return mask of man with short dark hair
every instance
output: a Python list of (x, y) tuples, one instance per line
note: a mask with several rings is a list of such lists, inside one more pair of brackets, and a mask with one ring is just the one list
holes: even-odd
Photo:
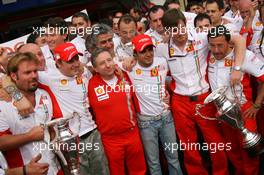
[(156, 5), (152, 7), (151, 7), (148, 12), (148, 19), (150, 23), (150, 29), (144, 33), (152, 38), (153, 42), (155, 45), (156, 46), (162, 42), (165, 30), (162, 24), (161, 20), (165, 11), (164, 7), (162, 6)]
[[(195, 110), (196, 104), (202, 103), (209, 94), (209, 85), (206, 79), (207, 59), (208, 52), (209, 50), (207, 46), (207, 37), (205, 33), (192, 33), (192, 35), (186, 31), (186, 18), (180, 10), (173, 9), (166, 11), (162, 19), (163, 26), (171, 29), (171, 37), (168, 43), (163, 43), (156, 47), (157, 56), (162, 56), (167, 59), (172, 78), (173, 79), (170, 86), (173, 92), (172, 99), (172, 108), (174, 120), (176, 128), (176, 132), (181, 142), (187, 144), (197, 144), (198, 136), (196, 129), (197, 125), (200, 129), (204, 139), (207, 144), (224, 144), (223, 139), (219, 131), (218, 122), (204, 119), (195, 115)], [(188, 149), (184, 151), (184, 163), (188, 174), (209, 174), (203, 166), (201, 157), (197, 149)], [(212, 161), (212, 174), (228, 174), (226, 154), (224, 150), (208, 150)], [(245, 48), (245, 43), (240, 36), (232, 35), (231, 39), (234, 43), (236, 51), (236, 65), (241, 65), (243, 58), (243, 51)], [(203, 115), (212, 116), (215, 114), (215, 107), (209, 104), (203, 112)], [(233, 72), (233, 75), (236, 82), (240, 80), (240, 72)]]
[[(208, 77), (212, 91), (213, 91), (221, 87), (227, 87), (226, 95), (229, 100), (236, 101), (241, 105), (241, 114), (243, 114), (243, 118), (245, 128), (252, 132), (257, 132), (256, 115), (258, 111), (261, 107), (264, 99), (264, 63), (258, 58), (251, 51), (247, 50), (245, 56), (245, 58), (240, 70), (243, 73), (242, 82), (234, 86), (230, 85), (230, 71), (234, 70), (239, 68), (233, 65), (234, 59), (234, 51), (230, 44), (230, 36), (229, 31), (222, 25), (217, 27), (213, 30), (209, 31), (208, 37), (211, 53), (208, 63)], [(227, 142), (232, 143), (232, 149), (227, 152), (228, 155), (235, 168), (235, 174), (251, 174), (257, 175), (259, 171), (259, 157), (249, 157), (248, 153), (242, 146), (243, 141), (243, 137), (240, 131), (231, 127), (227, 124), (223, 122), (222, 125), (222, 132)], [(250, 79), (249, 75), (254, 75), (260, 83), (260, 86), (258, 90), (258, 95), (255, 101), (252, 103), (252, 90), (250, 86)]]
[(212, 25), (211, 19), (208, 15), (204, 13), (201, 13), (197, 15), (194, 20), (194, 25), (197, 33), (198, 32), (208, 32)]
[(82, 12), (76, 12), (72, 17), (72, 23), (75, 28), (76, 28), (77, 32), (77, 37), (72, 40), (71, 43), (73, 43), (79, 52), (83, 54), (83, 56), (80, 56), (80, 61), (85, 64), (86, 64), (89, 62), (90, 54), (87, 50), (85, 46), (85, 38), (89, 35), (91, 34), (92, 30), (91, 26), (91, 22), (88, 15)]

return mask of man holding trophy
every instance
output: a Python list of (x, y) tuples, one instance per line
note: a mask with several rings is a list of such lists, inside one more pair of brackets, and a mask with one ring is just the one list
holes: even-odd
[[(210, 85), (213, 92), (222, 87), (227, 87), (225, 94), (228, 100), (240, 104), (244, 126), (248, 131), (253, 132), (257, 131), (255, 116), (260, 108), (264, 98), (264, 62), (258, 59), (253, 52), (247, 50), (245, 55), (244, 62), (241, 67), (237, 66), (234, 66), (234, 50), (230, 44), (230, 33), (224, 26), (220, 25), (210, 30), (208, 34), (208, 39), (211, 51), (211, 55), (208, 58), (208, 76)], [(242, 145), (243, 139), (242, 133), (237, 129), (231, 127), (229, 122), (222, 122), (222, 130), (226, 141), (232, 143), (232, 147), (231, 151), (228, 151), (228, 155), (231, 161), (235, 166), (237, 174), (258, 174), (259, 166), (258, 157), (250, 157)], [(255, 102), (252, 102), (252, 92), (250, 84), (249, 74), (255, 76), (260, 83), (260, 88)], [(239, 84), (232, 86), (230, 83), (230, 74), (232, 70), (241, 71), (243, 75), (242, 80)], [(210, 94), (211, 97), (207, 97), (212, 99)]]

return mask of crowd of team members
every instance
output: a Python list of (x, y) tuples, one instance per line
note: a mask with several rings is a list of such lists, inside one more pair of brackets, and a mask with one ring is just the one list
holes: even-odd
[[(185, 11), (180, 11), (180, 3), (176, 0), (166, 0), (164, 6), (152, 5), (145, 16), (139, 8), (132, 8), (128, 14), (117, 12), (111, 19), (93, 23), (85, 13), (78, 12), (72, 16), (72, 21), (69, 25), (59, 17), (47, 19), (41, 30), (34, 31), (28, 38), (26, 44), (18, 48), (15, 54), (9, 54), (5, 48), (0, 48), (1, 80), (0, 99), (0, 149), (8, 163), (9, 169), (0, 168), (0, 174), (50, 174), (69, 174), (68, 169), (59, 162), (52, 150), (42, 148), (46, 143), (46, 129), (40, 125), (56, 118), (71, 116), (74, 111), (80, 115), (80, 127), (74, 120), (69, 123), (70, 130), (80, 136), (80, 144), (90, 146), (80, 153), (80, 162), (81, 174), (98, 175), (110, 174), (115, 175), (123, 174), (138, 175), (150, 174), (159, 175), (163, 173), (172, 175), (191, 174), (215, 174), (256, 175), (260, 173), (259, 157), (250, 157), (242, 145), (242, 133), (225, 123), (214, 120), (206, 120), (197, 115), (195, 109), (197, 104), (203, 104), (204, 99), (213, 91), (222, 86), (228, 87), (226, 94), (228, 98), (240, 104), (245, 127), (251, 131), (263, 133), (264, 66), (263, 39), (264, 6), (261, 1), (239, 0), (208, 0), (201, 3), (189, 3)], [(179, 159), (175, 143), (180, 150), (181, 145), (201, 144), (215, 145), (215, 149), (207, 148), (211, 161), (210, 170), (205, 166), (199, 150), (192, 147), (183, 150), (183, 159)], [(209, 117), (217, 117), (217, 111), (212, 103), (200, 110), (202, 114)], [(161, 162), (166, 159), (167, 163), (161, 166)], [(228, 161), (233, 165), (231, 172)], [(160, 158), (160, 151), (165, 154)], [(77, 31), (77, 35), (72, 31)]]

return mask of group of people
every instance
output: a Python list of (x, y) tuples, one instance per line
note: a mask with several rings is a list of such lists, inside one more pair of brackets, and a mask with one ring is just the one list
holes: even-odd
[[(226, 87), (226, 95), (228, 99), (239, 104), (245, 127), (250, 131), (255, 132), (263, 131), (264, 73), (264, 58), (262, 45), (263, 41), (264, 5), (256, 0), (228, 0), (207, 0), (200, 4), (195, 2), (189, 3), (185, 11), (180, 10), (179, 0), (166, 0), (164, 6), (152, 5), (145, 16), (138, 8), (132, 8), (128, 14), (117, 11), (108, 23), (90, 21), (87, 14), (80, 12), (74, 14), (70, 25), (58, 17), (48, 19), (41, 30), (35, 31), (28, 37), (27, 42), (11, 54), (4, 48), (0, 48), (1, 79), (0, 84), (0, 150), (3, 154), (9, 167), (5, 169), (0, 163), (0, 174), (20, 174), (27, 175), (44, 174), (55, 175), (70, 174), (69, 167), (65, 166), (48, 146), (48, 138), (54, 136), (54, 130), (43, 127), (48, 122), (58, 118), (69, 117), (76, 111), (80, 117), (79, 121), (70, 120), (69, 125), (70, 130), (78, 135), (80, 144), (85, 145), (84, 151), (79, 153), (80, 174), (101, 175), (109, 174), (114, 175), (124, 174), (137, 175), (159, 175), (163, 173), (173, 175), (189, 174), (238, 175), (256, 175), (260, 173), (260, 156), (251, 157), (243, 147), (243, 137), (241, 132), (226, 123), (214, 119), (220, 116), (212, 102), (201, 109), (199, 113), (213, 120), (208, 120), (196, 114), (197, 105), (203, 104), (206, 97), (212, 92), (222, 87)], [(211, 161), (211, 169), (205, 166), (201, 151), (207, 151)], [(183, 160), (178, 155), (179, 149), (183, 154)], [(229, 161), (234, 168), (230, 172)], [(75, 29), (77, 36), (71, 35)], [(160, 164), (166, 159), (166, 164)], [(162, 151), (165, 156), (160, 156)]]

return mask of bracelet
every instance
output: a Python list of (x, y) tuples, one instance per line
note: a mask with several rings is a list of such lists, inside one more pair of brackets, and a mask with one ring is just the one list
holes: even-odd
[(26, 172), (26, 166), (24, 164), (23, 169), (23, 175), (24, 175), (28, 174)]
[(258, 104), (253, 103), (253, 107), (256, 109), (260, 109), (261, 107), (261, 105), (256, 105)]

